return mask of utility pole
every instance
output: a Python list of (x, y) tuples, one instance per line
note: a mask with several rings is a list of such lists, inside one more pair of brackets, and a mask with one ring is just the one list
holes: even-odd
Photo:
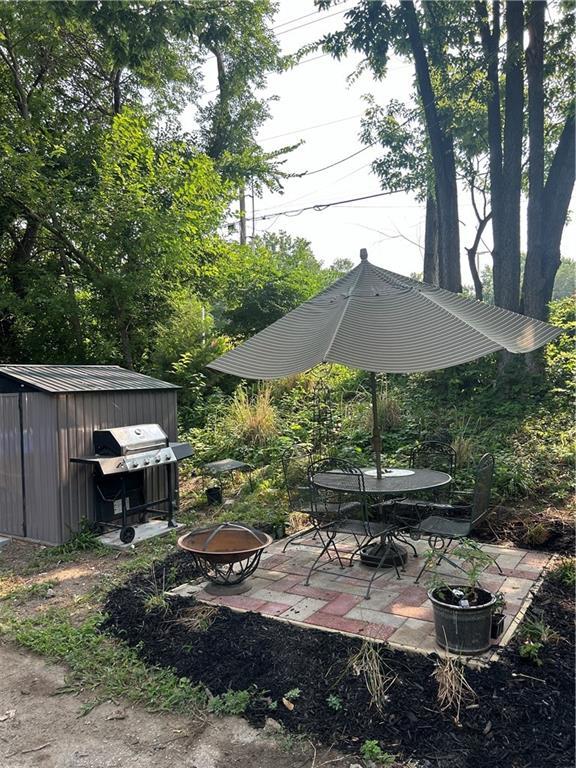
[(245, 245), (247, 241), (246, 230), (246, 204), (245, 187), (243, 184), (240, 189), (239, 197), (240, 211), (240, 227), (239, 231), (240, 235), (240, 244)]

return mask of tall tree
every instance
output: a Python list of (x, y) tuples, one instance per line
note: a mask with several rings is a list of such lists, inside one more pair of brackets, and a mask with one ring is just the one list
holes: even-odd
[[(345, 14), (346, 25), (344, 30), (326, 36), (321, 43), (337, 58), (343, 57), (349, 49), (364, 53), (365, 59), (360, 68), (369, 68), (376, 78), (385, 76), (390, 48), (400, 55), (409, 56), (414, 63), (416, 84), (419, 102), (418, 111), (422, 116), (426, 132), (425, 145), (429, 154), (429, 181), (420, 180), (420, 191), (430, 199), (430, 226), (434, 221), (436, 235), (428, 237), (428, 244), (437, 237), (437, 250), (428, 250), (427, 274), (437, 273), (439, 285), (454, 291), (461, 291), (459, 215), (452, 112), (449, 100), (441, 98), (442, 81), (435, 75), (448, 76), (444, 54), (450, 43), (441, 3), (427, 2), (419, 10), (412, 0), (402, 0), (398, 6), (386, 2), (363, 0)], [(438, 254), (437, 269), (430, 262), (431, 254)], [(319, 6), (324, 9), (331, 4), (328, 0), (320, 0)]]
[[(545, 64), (546, 44), (545, 23), (546, 3), (538, 0), (527, 5), (527, 23), (529, 42), (526, 52), (526, 65), (528, 84), (528, 234), (528, 245), (522, 292), (522, 309), (526, 314), (541, 319), (547, 319), (548, 306), (553, 294), (555, 277), (561, 262), (560, 244), (575, 181), (575, 125), (573, 99), (569, 105), (557, 146), (546, 175), (545, 82)], [(573, 73), (568, 72), (567, 92), (573, 92)], [(558, 66), (565, 67), (560, 61)]]
[(504, 116), (502, 112), (499, 60), (501, 28), (501, 4), (497, 2), (492, 3), (492, 27), (490, 27), (488, 8), (486, 2), (475, 2), (484, 56), (485, 72), (489, 90), (487, 100), (488, 138), (490, 150), (490, 172), (492, 209), (494, 292), (496, 305), (515, 311), (519, 310), (520, 250), (520, 205), (522, 174), (523, 108), (524, 93), (523, 76), (523, 1), (506, 2), (506, 19), (507, 39), (505, 59), (505, 77)]

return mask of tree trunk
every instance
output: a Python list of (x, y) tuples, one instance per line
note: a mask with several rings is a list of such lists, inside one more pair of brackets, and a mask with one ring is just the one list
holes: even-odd
[(473, 281), (475, 293), (475, 298), (480, 301), (483, 300), (483, 288), (476, 263), (476, 257), (479, 245), (484, 231), (493, 214), (489, 213), (485, 218), (479, 220), (474, 240), (472, 246), (466, 249), (468, 257), (469, 266)]
[(426, 205), (425, 234), (424, 254), (423, 277), (424, 282), (434, 285), (438, 285), (438, 224), (436, 202), (433, 194), (430, 191), (427, 196)]
[[(523, 2), (513, 0), (506, 3), (507, 40), (506, 57), (505, 106), (501, 194), (498, 201), (499, 205), (500, 221), (495, 233), (498, 237), (493, 256), (494, 300), (496, 305), (516, 312), (519, 312), (520, 284), (520, 211), (522, 167), (523, 111), (524, 103), (523, 76)], [(497, 212), (493, 206), (494, 217)]]
[(24, 234), (14, 246), (8, 259), (7, 268), (7, 273), (13, 292), (21, 299), (26, 297), (27, 291), (24, 279), (28, 263), (32, 257), (32, 253), (36, 242), (40, 226), (40, 222), (31, 218), (27, 219), (26, 228)]
[(74, 333), (79, 354), (80, 361), (84, 362), (85, 358), (85, 348), (79, 309), (73, 279), (66, 256), (62, 255), (60, 260), (62, 272), (63, 273), (70, 306), (70, 314), (69, 312), (70, 323)]
[(489, 153), (490, 189), (492, 216), (493, 246), (492, 257), (494, 263), (499, 260), (500, 251), (502, 222), (502, 130), (498, 54), (500, 42), (500, 3), (495, 1), (492, 5), (492, 30), (490, 30), (488, 9), (485, 2), (476, 2), (475, 5), (479, 23), (479, 28), (486, 65), (486, 75), (489, 88), (489, 94), (487, 102), (487, 122)]
[(575, 120), (573, 115), (567, 118), (551, 165), (543, 192), (542, 207), (542, 231), (539, 251), (529, 250), (525, 269), (523, 285), (523, 313), (539, 319), (547, 319), (548, 305), (552, 297), (555, 277), (560, 263), (561, 252), (560, 246), (575, 181), (575, 167), (576, 159)]
[(500, 3), (494, 2), (492, 8), (492, 30), (490, 30), (488, 9), (485, 2), (475, 2), (481, 40), (486, 62), (486, 74), (490, 90), (487, 102), (488, 122), (488, 137), (490, 153), (490, 176), (493, 240), (493, 265), (494, 301), (496, 305), (515, 311), (519, 311), (520, 279), (520, 210), (522, 163), (523, 114), (523, 1), (513, 0), (506, 3), (507, 42), (505, 72), (505, 100), (504, 129), (502, 138), (502, 124), (498, 59), (500, 44)]
[(122, 70), (123, 69), (119, 68), (115, 71), (112, 83), (113, 95), (113, 115), (119, 115), (122, 109), (121, 92), (121, 80)]
[[(528, 110), (529, 156), (528, 178), (529, 190), (527, 218), (527, 255), (524, 278), (525, 284), (529, 285), (534, 282), (539, 283), (543, 277), (541, 259), (543, 244), (544, 168), (544, 44), (545, 2), (531, 2), (529, 8), (528, 28), (529, 44), (526, 50), (526, 67), (528, 83)], [(524, 300), (522, 309), (526, 310)]]
[(438, 277), (440, 286), (456, 292), (461, 292), (458, 207), (456, 173), (453, 139), (449, 129), (443, 127), (438, 112), (427, 59), (413, 0), (402, 0), (401, 9), (414, 59), (419, 93), (424, 111), (436, 179), (438, 226), (438, 246), (439, 264)]

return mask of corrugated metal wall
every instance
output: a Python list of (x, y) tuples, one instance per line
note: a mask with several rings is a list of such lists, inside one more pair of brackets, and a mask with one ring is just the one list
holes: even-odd
[[(60, 501), (63, 539), (68, 538), (71, 531), (77, 530), (82, 518), (93, 519), (93, 486), (92, 471), (84, 466), (70, 463), (69, 458), (93, 453), (92, 434), (95, 429), (143, 423), (159, 423), (173, 442), (177, 436), (176, 391), (132, 391), (125, 392), (72, 393), (57, 395), (58, 429), (59, 440), (58, 449), (58, 458), (60, 482)], [(149, 498), (159, 498), (166, 494), (164, 472), (153, 469), (148, 473), (150, 477)]]
[(22, 393), (22, 402), (24, 430), (23, 434), (26, 507), (26, 534), (28, 538), (49, 543), (59, 543), (63, 540), (61, 526), (58, 478), (58, 438), (56, 397), (43, 393)]
[(3, 394), (0, 398), (0, 532), (17, 536), (24, 536), (24, 523), (22, 481), (22, 459), (20, 433), (19, 394)]

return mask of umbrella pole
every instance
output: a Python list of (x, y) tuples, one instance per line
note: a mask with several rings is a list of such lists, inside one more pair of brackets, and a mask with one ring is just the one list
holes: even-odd
[(381, 452), (381, 437), (378, 410), (378, 401), (376, 375), (373, 371), (370, 375), (370, 382), (372, 405), (373, 434), (372, 439), (375, 456), (376, 466), (376, 473), (377, 479), (381, 479), (382, 475)]

